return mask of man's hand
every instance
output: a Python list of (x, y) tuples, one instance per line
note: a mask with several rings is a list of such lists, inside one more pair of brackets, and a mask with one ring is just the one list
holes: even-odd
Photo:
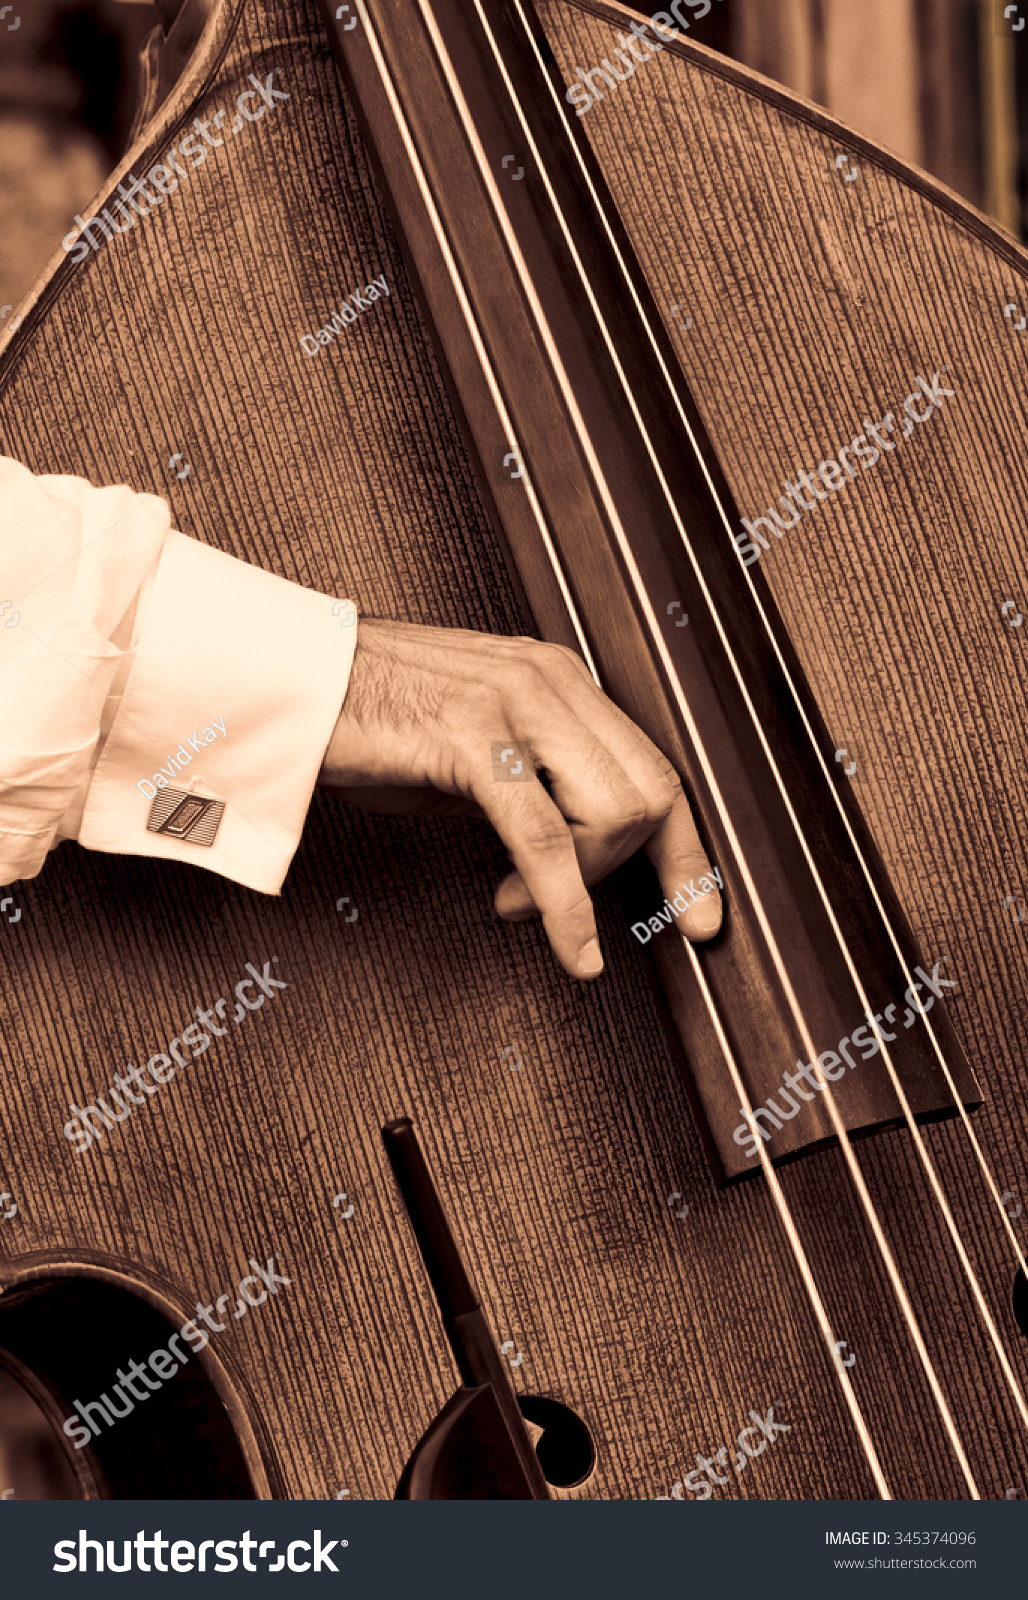
[[(502, 838), (517, 870), (501, 882), (493, 902), (498, 915), (513, 922), (539, 914), (558, 959), (576, 979), (595, 978), (603, 966), (588, 886), (600, 880), (644, 844), (667, 897), (710, 870), (677, 774), (655, 745), (598, 689), (581, 659), (572, 650), (531, 640), (363, 618), (345, 702), (325, 757), (318, 782), (338, 788), (346, 800), (371, 813), (486, 816)], [(536, 776), (528, 783), (496, 781), (491, 751), (497, 743), (531, 748)], [(681, 916), (681, 925), (691, 940), (709, 939), (721, 925), (720, 897), (715, 889)]]

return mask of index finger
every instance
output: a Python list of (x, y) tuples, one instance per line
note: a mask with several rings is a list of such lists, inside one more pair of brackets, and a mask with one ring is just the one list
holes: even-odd
[(572, 976), (582, 979), (594, 979), (603, 969), (592, 902), (585, 885), (571, 830), (558, 806), (534, 774), (530, 782), (500, 785), (484, 781), (473, 786), (474, 795), (508, 850), (525, 888), (541, 915), (546, 934), (557, 957)]
[[(654, 824), (644, 847), (669, 903), (678, 899), (683, 932), (693, 941), (707, 940), (717, 934), (722, 922), (721, 875), (711, 865), (697, 829), (690, 806), (676, 769), (651, 740), (596, 684), (583, 661), (571, 650), (550, 646), (547, 655), (548, 680), (575, 719), (603, 746), (644, 800)], [(586, 838), (576, 836), (584, 882), (591, 886), (618, 862), (590, 855)], [(513, 879), (504, 884), (506, 901), (516, 903), (519, 887), (523, 898), (526, 890)]]

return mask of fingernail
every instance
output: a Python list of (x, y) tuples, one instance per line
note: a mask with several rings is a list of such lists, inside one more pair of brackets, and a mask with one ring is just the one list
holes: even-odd
[(712, 891), (691, 905), (683, 919), (683, 924), (687, 933), (692, 936), (705, 939), (710, 937), (718, 931), (721, 924), (721, 902), (717, 891)]
[(534, 913), (536, 908), (518, 875), (512, 875), (499, 886), (494, 901), (494, 909), (501, 918), (507, 921), (527, 920)]
[(520, 903), (511, 896), (509, 903), (495, 907), (496, 913), (503, 921), (516, 923), (529, 920), (538, 913), (533, 902)]
[(579, 953), (578, 962), (580, 976), (590, 977), (598, 975), (603, 969), (603, 961), (597, 937), (593, 937), (583, 945)]

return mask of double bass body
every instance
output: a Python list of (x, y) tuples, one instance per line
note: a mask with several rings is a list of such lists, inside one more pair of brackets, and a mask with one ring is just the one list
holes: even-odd
[[(791, 1430), (718, 1493), (772, 1497), (868, 1497), (875, 1488), (765, 1186), (715, 1191), (678, 1068), (617, 892), (597, 891), (608, 972), (589, 990), (566, 981), (534, 925), (504, 926), (489, 911), (490, 888), (507, 867), (499, 841), (479, 824), (363, 817), (319, 794), (281, 900), (261, 899), (196, 869), (63, 849), (20, 894), (22, 924), (7, 931), (2, 1021), (5, 1186), (19, 1196), (19, 1233), (4, 1233), (4, 1306), (61, 1277), (123, 1287), (174, 1324), (273, 1249), (294, 1285), (265, 1316), (245, 1318), (211, 1340), (205, 1369), (234, 1421), (252, 1492), (302, 1498), (391, 1497), (410, 1449), (455, 1387), (455, 1376), (377, 1133), (390, 1117), (412, 1116), (498, 1342), (516, 1342), (515, 1389), (562, 1401), (590, 1428), (597, 1462), (587, 1481), (554, 1496), (641, 1499), (666, 1493), (756, 1410)], [(947, 365), (959, 398), (872, 473), (822, 505), (761, 558), (766, 577), (834, 741), (861, 752), (855, 792), (921, 950), (960, 982), (948, 1011), (987, 1101), (975, 1128), (993, 1168), (1013, 1187), (1025, 1120), (1017, 1089), (1020, 945), (1003, 903), (1023, 827), (1020, 666), (998, 608), (1019, 582), (1023, 358), (1001, 309), (1025, 290), (1025, 253), (956, 199), (771, 85), (684, 41), (589, 112), (586, 131), (736, 502), (751, 517), (777, 498), (779, 483)], [(111, 182), (156, 160), (189, 124), (272, 72), (291, 99), (138, 228), (81, 265), (56, 259), (1, 359), (2, 449), (38, 471), (70, 471), (167, 495), (182, 530), (325, 592), (354, 593), (367, 613), (502, 633), (529, 631), (425, 321), (316, 10), (298, 2), (240, 3), (216, 9), (188, 67)], [(821, 1151), (780, 1175), (831, 1318), (858, 1357), (853, 1373), (894, 1491), (912, 1499), (964, 1493), (838, 1150)], [(942, 1314), (967, 1296), (904, 1132), (863, 1142), (858, 1155), (963, 1427), (993, 1426), (989, 1454), (975, 1460), (983, 1493), (1001, 1496), (1024, 1465), (1023, 1447), (973, 1318)], [(58, 1135), (68, 1102), (86, 1103), (142, 1047), (214, 990), (225, 967), (275, 956), (290, 991), (218, 1068), (204, 1057), (114, 1142), (78, 1161)], [(924, 1134), (1022, 1378), (1005, 1243), (986, 1210), (961, 1123)], [(556, 0), (537, 9), (562, 77), (605, 56), (631, 12)], [(385, 274), (392, 291), (312, 358), (298, 341), (350, 286)], [(834, 160), (841, 141), (861, 156), (861, 182), (843, 185)], [(187, 451), (189, 480), (167, 481), (171, 451)], [(912, 1410), (925, 1416), (923, 1440), (893, 1425)], [(112, 1322), (110, 1368), (124, 1355)], [(691, 329), (669, 314), (687, 302)]]

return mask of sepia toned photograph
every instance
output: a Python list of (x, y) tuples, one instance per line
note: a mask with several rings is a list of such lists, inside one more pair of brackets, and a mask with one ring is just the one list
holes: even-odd
[[(1028, 785), (1025, 780), (1028, 623), (1028, 9), (991, 0), (679, 0), (651, 14), (599, 0), (15, 0), (0, 7), (0, 1463), (13, 1595), (229, 1577), (254, 1594), (321, 1577), (376, 1599), (479, 1580), (498, 1595), (665, 1594), (685, 1582), (749, 1594), (754, 1553), (792, 1529), (774, 1581), (792, 1598), (881, 1586), (992, 1596), (1016, 1578), (1028, 1488)], [(551, 1514), (496, 1508), (503, 1501), (564, 1502)], [(476, 1502), (416, 1513), (395, 1501)]]

